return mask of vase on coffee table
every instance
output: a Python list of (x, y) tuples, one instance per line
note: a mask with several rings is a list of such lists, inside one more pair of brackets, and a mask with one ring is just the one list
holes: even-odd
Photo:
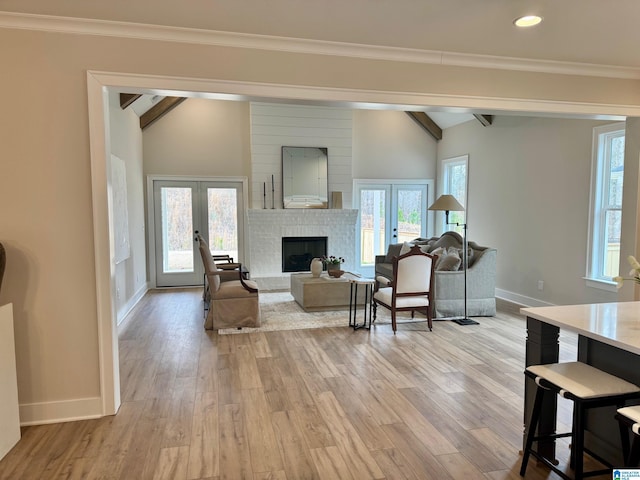
[(319, 258), (315, 258), (313, 259), (312, 259), (310, 267), (312, 276), (316, 278), (320, 276), (322, 272), (323, 268), (323, 263), (321, 259)]

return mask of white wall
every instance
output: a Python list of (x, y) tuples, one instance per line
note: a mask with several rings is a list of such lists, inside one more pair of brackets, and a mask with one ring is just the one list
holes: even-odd
[(435, 179), (436, 171), (436, 156), (437, 142), (403, 111), (359, 110), (354, 110), (353, 115), (354, 120), (353, 139), (353, 177), (363, 179)]
[(109, 111), (110, 141), (111, 153), (124, 160), (126, 168), (127, 199), (130, 253), (130, 257), (116, 265), (115, 277), (116, 295), (115, 299), (118, 324), (147, 290), (145, 217), (144, 216), (144, 193), (142, 139), (142, 134), (138, 117), (131, 108), (121, 109), (119, 101), (119, 94), (111, 93), (109, 97)]
[(249, 112), (249, 102), (214, 100), (192, 98), (186, 100), (143, 131), (144, 175), (238, 176), (249, 177), (251, 172)]
[[(490, 127), (482, 127), (479, 122), (469, 122), (446, 130), (438, 148), (438, 160), (469, 154), (468, 236), (470, 240), (497, 248), (497, 287), (511, 298), (529, 305), (534, 301), (558, 304), (616, 301), (617, 294), (587, 287), (585, 283), (590, 187), (592, 128), (607, 122), (582, 120), (497, 116)], [(538, 291), (538, 280), (544, 281), (544, 291)]]

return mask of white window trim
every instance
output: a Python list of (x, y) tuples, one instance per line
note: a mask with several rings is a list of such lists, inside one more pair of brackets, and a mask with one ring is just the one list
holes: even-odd
[(586, 274), (584, 278), (587, 286), (611, 292), (617, 292), (616, 283), (611, 280), (595, 276), (594, 272), (598, 269), (597, 260), (597, 256), (595, 251), (599, 246), (595, 238), (596, 230), (599, 230), (599, 220), (596, 216), (595, 208), (601, 204), (601, 196), (603, 192), (601, 181), (602, 177), (602, 170), (604, 167), (599, 160), (601, 157), (601, 150), (604, 145), (600, 143), (601, 136), (620, 131), (625, 132), (625, 122), (618, 122), (616, 123), (593, 128), (592, 147), (591, 182), (590, 191), (589, 214), (589, 226), (587, 246), (587, 257)]

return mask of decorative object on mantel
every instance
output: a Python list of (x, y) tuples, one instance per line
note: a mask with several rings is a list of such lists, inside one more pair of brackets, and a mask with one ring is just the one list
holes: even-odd
[(274, 176), (272, 173), (272, 209), (275, 209), (275, 187), (274, 180)]
[(340, 278), (345, 272), (346, 271), (339, 269), (333, 268), (327, 270), (328, 275), (334, 278)]
[(342, 209), (342, 192), (340, 191), (335, 191), (333, 192), (332, 193), (332, 208), (335, 209)]
[(2, 243), (0, 243), (0, 292), (1, 290), (3, 277), (5, 269), (6, 263), (6, 252), (4, 247)]
[(313, 258), (311, 262), (310, 267), (312, 276), (316, 278), (320, 277), (321, 274), (323, 270), (323, 263), (321, 259), (319, 258)]
[[(628, 278), (619, 276), (613, 277), (613, 281), (615, 281), (617, 285), (616, 285), (618, 289), (622, 287), (625, 280), (632, 280), (636, 283), (640, 284), (640, 264), (635, 257), (630, 255), (627, 258), (629, 264), (631, 265), (632, 269), (629, 273), (630, 277)], [(1, 275), (0, 277), (0, 285), (1, 283)]]
[(266, 209), (266, 182), (263, 182), (263, 209)]
[(328, 273), (331, 270), (340, 270), (340, 265), (345, 261), (343, 257), (329, 256), (323, 256), (322, 259), (323, 264), (326, 265)]

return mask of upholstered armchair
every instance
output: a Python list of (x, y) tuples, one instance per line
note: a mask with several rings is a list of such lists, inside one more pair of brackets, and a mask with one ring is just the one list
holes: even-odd
[(429, 330), (432, 331), (432, 290), (435, 266), (436, 256), (425, 253), (417, 246), (413, 246), (408, 253), (393, 258), (393, 277), (387, 286), (377, 289), (373, 296), (374, 308), (374, 322), (379, 304), (391, 311), (392, 328), (395, 335), (397, 329), (396, 320), (396, 312), (403, 311), (410, 311), (413, 318), (416, 311), (426, 314)]
[[(205, 270), (207, 295), (209, 307), (204, 326), (207, 329), (254, 327), (260, 326), (259, 292), (256, 282), (244, 279), (240, 263), (235, 270), (220, 270), (216, 264), (204, 239), (198, 234), (199, 248)], [(224, 276), (226, 281), (221, 281)]]

